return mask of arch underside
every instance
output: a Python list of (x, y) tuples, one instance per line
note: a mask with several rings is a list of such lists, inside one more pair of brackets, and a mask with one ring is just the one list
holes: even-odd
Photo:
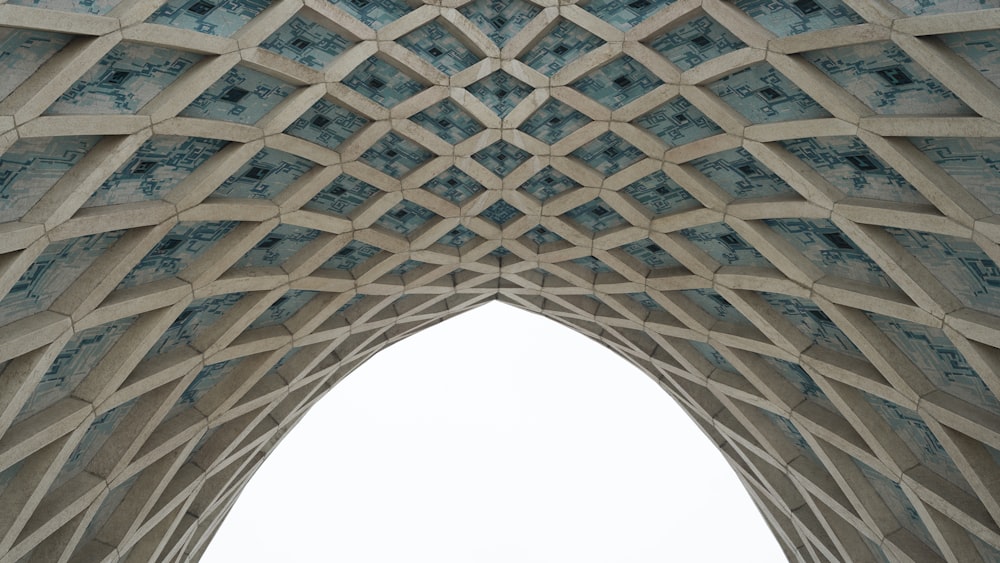
[(994, 0), (607, 1), (485, 0), (443, 2), (287, 0), (16, 0), (0, 4), (0, 401), (0, 562), (197, 560), (248, 479), (288, 429), (340, 379), (387, 344), (494, 298), (562, 322), (612, 348), (657, 381), (714, 440), (746, 485), (791, 561), (1000, 561), (1000, 281), (1000, 173), (1000, 5)]

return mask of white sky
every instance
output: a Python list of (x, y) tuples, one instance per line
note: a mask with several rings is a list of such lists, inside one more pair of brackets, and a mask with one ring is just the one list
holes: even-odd
[(490, 304), (423, 331), (379, 353), (330, 392), (287, 437), (252, 479), (201, 561), (208, 563), (289, 561), (294, 562), (561, 563), (703, 561), (778, 562), (786, 559), (744, 489), (718, 451), (665, 392), (632, 365), (600, 345), (552, 321), (500, 304)]

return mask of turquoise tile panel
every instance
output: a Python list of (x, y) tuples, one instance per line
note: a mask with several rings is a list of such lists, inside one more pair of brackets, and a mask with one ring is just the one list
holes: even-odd
[(509, 250), (502, 246), (500, 246), (490, 253), (490, 255), (501, 258), (512, 253)]
[(577, 183), (551, 166), (547, 166), (534, 175), (521, 186), (524, 190), (539, 200), (543, 202), (552, 197), (571, 189), (578, 187)]
[(587, 203), (568, 211), (565, 215), (582, 226), (586, 229), (595, 233), (610, 229), (626, 224), (627, 222), (619, 213), (601, 199), (597, 198)]
[(260, 44), (261, 48), (275, 53), (311, 68), (321, 69), (327, 66), (338, 56), (352, 46), (353, 42), (333, 32), (323, 25), (315, 18), (300, 13), (289, 20), (274, 33)]
[(674, 213), (700, 207), (702, 205), (686, 191), (660, 170), (625, 187), (622, 191), (630, 196), (657, 216), (669, 213)]
[(322, 269), (332, 269), (349, 271), (360, 265), (382, 251), (377, 247), (356, 240), (349, 243), (336, 253), (321, 266)]
[(224, 378), (234, 372), (240, 364), (240, 360), (230, 360), (205, 366), (183, 392), (177, 401), (173, 408), (173, 412), (177, 412), (194, 404)]
[(780, 122), (794, 120), (829, 117), (830, 114), (793, 83), (768, 64), (764, 63), (741, 70), (707, 86), (724, 101), (754, 123)]
[(808, 299), (764, 292), (760, 295), (787, 320), (816, 344), (838, 352), (860, 358), (865, 357), (850, 340), (815, 303)]
[(459, 12), (463, 15), (499, 46), (502, 47), (522, 29), (541, 11), (540, 7), (522, 0), (474, 0), (459, 8)]
[(497, 71), (467, 87), (469, 92), (501, 117), (505, 117), (524, 99), (530, 94), (533, 89), (523, 82), (502, 71)]
[(628, 55), (624, 55), (590, 73), (570, 85), (573, 88), (608, 107), (614, 109), (620, 108), (654, 89), (664, 83), (659, 78)]
[(877, 113), (889, 115), (974, 115), (973, 111), (893, 43), (883, 42), (847, 46), (808, 52), (805, 57), (846, 90), (864, 102)]
[(737, 372), (736, 368), (729, 363), (716, 349), (707, 343), (694, 341), (689, 341), (692, 347), (707, 359), (711, 363), (716, 367), (725, 370), (735, 373)]
[(313, 162), (273, 148), (264, 148), (240, 168), (212, 193), (212, 197), (259, 199), (271, 199), (315, 166)]
[(410, 12), (411, 8), (402, 0), (327, 0), (347, 12), (370, 27), (376, 30)]
[(485, 129), (483, 125), (474, 119), (449, 98), (411, 117), (411, 120), (429, 130), (450, 144), (456, 144), (476, 134)]
[(365, 295), (363, 294), (357, 294), (350, 299), (334, 313), (339, 314), (344, 312), (351, 308), (359, 302), (364, 299)]
[(339, 145), (362, 127), (368, 123), (367, 119), (351, 112), (324, 98), (319, 100), (308, 110), (293, 122), (285, 131), (289, 135), (307, 140), (330, 149), (336, 149)]
[(602, 261), (593, 256), (589, 256), (572, 260), (571, 262), (585, 267), (589, 269), (594, 273), (602, 273), (611, 272), (614, 270)]
[(192, 30), (207, 34), (228, 37), (236, 32), (270, 5), (270, 0), (169, 0), (161, 6), (145, 21), (151, 23)]
[(894, 5), (904, 12), (910, 15), (928, 15), (970, 11), (997, 7), (996, 3), (992, 0), (888, 0)]
[(764, 222), (802, 253), (827, 274), (883, 287), (896, 288), (897, 286), (886, 273), (845, 234), (830, 221), (825, 219), (769, 219)]
[(688, 239), (696, 246), (724, 266), (748, 266), (767, 267), (771, 264), (753, 247), (743, 240), (741, 236), (723, 222), (680, 230), (680, 234)]
[(980, 31), (951, 34), (938, 36), (941, 41), (996, 85), (1000, 85), (1000, 34), (995, 30)]
[(450, 76), (459, 72), (477, 63), (479, 59), (475, 54), (452, 34), (446, 27), (436, 20), (432, 20), (397, 40), (399, 44), (411, 50), (442, 72)]
[(1000, 139), (992, 138), (977, 138), (956, 137), (952, 138), (910, 138), (910, 142), (941, 167), (994, 213), (1000, 213), (1000, 191), (997, 187), (1000, 176)]
[(377, 220), (377, 224), (389, 230), (404, 236), (409, 234), (436, 216), (433, 212), (407, 200), (403, 200), (397, 204), (385, 214)]
[(448, 246), (459, 248), (463, 246), (471, 240), (476, 237), (476, 233), (461, 225), (459, 225), (450, 231), (436, 242)]
[(424, 263), (419, 261), (413, 260), (407, 260), (389, 272), (390, 275), (403, 276), (408, 273), (412, 271)]
[(699, 16), (653, 40), (649, 46), (683, 70), (688, 70), (706, 61), (742, 48), (747, 46), (724, 27), (708, 16)]
[(501, 140), (487, 147), (472, 155), (472, 158), (480, 164), (501, 178), (505, 176), (515, 169), (521, 164), (529, 159), (531, 155), (517, 147)]
[(0, 84), (0, 101), (5, 98), (70, 41), (72, 36), (65, 34), (35, 30), (8, 28), (0, 28), (0, 68), (4, 68), (4, 79)]
[(447, 170), (432, 179), (421, 187), (459, 206), (469, 198), (485, 190), (485, 188), (475, 180), (456, 167), (452, 166)]
[(645, 157), (644, 153), (614, 133), (608, 131), (573, 151), (570, 155), (581, 160), (602, 174), (611, 175), (631, 165)]
[(531, 240), (536, 244), (540, 246), (546, 244), (560, 241), (564, 239), (556, 233), (551, 231), (540, 225), (539, 225), (525, 233), (525, 236)]
[(74, 336), (65, 344), (52, 364), (43, 376), (15, 419), (15, 423), (37, 413), (69, 396), (98, 363), (138, 317), (132, 316), (82, 331)]
[(200, 60), (203, 56), (170, 49), (132, 43), (119, 43), (57, 99), (46, 111), (46, 115), (103, 114), (134, 114)]
[(738, 199), (769, 197), (794, 193), (792, 188), (744, 149), (740, 147), (695, 160), (690, 164), (732, 196)]
[(101, 139), (96, 136), (75, 136), (69, 137), (36, 138), (19, 140), (0, 156), (0, 222), (14, 221), (19, 219), (67, 172)]
[(261, 240), (238, 261), (232, 268), (279, 267), (309, 243), (314, 240), (320, 235), (320, 231), (288, 224), (282, 224), (277, 227), (268, 235)]
[(116, 170), (91, 196), (84, 204), (84, 208), (122, 204), (157, 199), (184, 180), (191, 173), (226, 145), (227, 141), (194, 137), (166, 136), (154, 136), (145, 142), (128, 161)]
[(281, 102), (296, 88), (266, 74), (240, 66), (235, 66), (179, 114), (186, 117), (220, 120), (244, 124), (254, 124)]
[(571, 61), (603, 44), (604, 41), (569, 21), (561, 19), (555, 27), (548, 33), (530, 50), (519, 59), (532, 68), (550, 77)]
[(124, 234), (123, 230), (89, 235), (50, 243), (0, 300), (0, 326), (17, 320), (45, 310), (89, 267)]
[(636, 293), (631, 293), (627, 294), (629, 298), (638, 303), (645, 308), (652, 311), (664, 311), (663, 307), (645, 292), (640, 292)]
[(372, 167), (398, 179), (402, 177), (413, 169), (433, 158), (433, 154), (419, 145), (394, 133), (390, 132), (362, 154), (360, 160)]
[(671, 4), (675, 0), (590, 0), (579, 4), (586, 10), (594, 14), (603, 20), (622, 30), (626, 30), (637, 25), (654, 13), (665, 6)]
[(650, 239), (648, 238), (622, 246), (620, 249), (644, 263), (653, 270), (672, 267), (681, 265), (680, 263), (664, 249)]
[(921, 194), (895, 170), (885, 164), (857, 137), (841, 137), (811, 138), (780, 142), (784, 147), (819, 173), (828, 181), (849, 196), (887, 201), (910, 203), (927, 203)]
[(296, 314), (316, 296), (321, 292), (294, 289), (289, 291), (269, 306), (248, 328), (253, 329), (282, 324)]
[(392, 107), (421, 91), (423, 86), (410, 78), (398, 69), (376, 56), (371, 56), (341, 81), (362, 95), (388, 108)]
[(121, 0), (10, 0), (9, 4), (40, 8), (58, 11), (64, 11), (84, 14), (101, 15), (105, 15), (121, 2)]
[(592, 121), (582, 113), (554, 98), (550, 99), (522, 124), (518, 129), (548, 144), (553, 144)]
[(515, 207), (501, 199), (493, 204), (479, 215), (501, 226), (513, 219), (521, 215), (521, 212)]
[(940, 389), (972, 404), (991, 411), (1000, 415), (1000, 401), (941, 329), (918, 324), (873, 313), (866, 312), (867, 317), (880, 328), (913, 363)]
[(365, 182), (346, 174), (341, 174), (330, 184), (303, 206), (303, 209), (342, 216), (346, 216), (365, 202), (380, 190)]
[(700, 289), (685, 290), (678, 292), (684, 296), (716, 320), (743, 325), (751, 325), (750, 321), (741, 313), (727, 300), (713, 289), (704, 288)]
[(651, 112), (640, 117), (633, 122), (637, 126), (644, 129), (657, 136), (670, 147), (678, 146), (708, 137), (723, 132), (721, 128), (706, 116), (683, 97), (676, 97)]
[(737, 0), (734, 4), (770, 31), (780, 36), (792, 35), (843, 26), (865, 23), (864, 19), (859, 16), (841, 0), (795, 0), (788, 2), (775, 2), (771, 0)]
[(224, 314), (243, 298), (245, 294), (241, 292), (237, 292), (195, 300), (179, 315), (147, 353), (147, 358), (165, 353), (178, 347), (189, 344), (207, 329), (220, 320)]
[(974, 242), (950, 236), (896, 228), (886, 228), (888, 232), (927, 269), (956, 297), (968, 307), (1000, 316), (1000, 268)]
[(232, 221), (223, 221), (219, 222), (180, 222), (147, 254), (119, 284), (118, 289), (130, 287), (172, 277), (182, 270), (195, 259), (230, 232), (239, 223)]

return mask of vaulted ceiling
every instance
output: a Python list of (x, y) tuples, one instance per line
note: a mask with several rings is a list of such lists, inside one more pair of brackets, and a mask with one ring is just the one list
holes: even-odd
[(745, 484), (792, 561), (1000, 561), (1000, 252), (1000, 3), (996, 0), (580, 0), (443, 0), (426, 4), (396, 0), (7, 0), (0, 10), (0, 406), (0, 562), (196, 561), (249, 477), (290, 427), (340, 379), (387, 344), (495, 298), (573, 327), (634, 362), (683, 406), (719, 447)]

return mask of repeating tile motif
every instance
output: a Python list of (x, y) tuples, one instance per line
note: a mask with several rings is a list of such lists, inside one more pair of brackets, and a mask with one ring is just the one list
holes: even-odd
[(477, 236), (476, 233), (462, 225), (458, 225), (455, 229), (453, 229), (436, 242), (436, 243), (457, 248), (460, 248)]
[(896, 284), (889, 277), (876, 263), (854, 244), (852, 240), (831, 222), (825, 219), (766, 219), (766, 223), (786, 240), (790, 242), (811, 261), (828, 274), (883, 287), (897, 288)]
[(349, 271), (359, 266), (380, 252), (382, 251), (377, 247), (356, 240), (349, 243), (327, 260), (321, 268), (326, 269), (342, 270)]
[(436, 216), (433, 212), (407, 200), (403, 200), (397, 204), (378, 220), (377, 224), (401, 235), (405, 236), (413, 232), (429, 220)]
[(45, 310), (96, 260), (118, 240), (123, 236), (124, 231), (114, 231), (80, 237), (49, 244), (0, 301), (0, 326)]
[(678, 261), (660, 246), (648, 238), (636, 242), (625, 245), (621, 247), (623, 251), (641, 261), (653, 270), (672, 267), (681, 265)]
[(70, 395), (138, 317), (131, 316), (98, 326), (78, 333), (65, 345), (41, 379), (15, 420), (20, 421), (44, 410)]
[(294, 87), (264, 73), (240, 66), (236, 66), (231, 69), (221, 78), (196, 99), (188, 108), (181, 112), (180, 116), (229, 121), (244, 124), (254, 124), (282, 101), (293, 91)]
[(620, 108), (651, 91), (663, 83), (658, 77), (629, 56), (624, 55), (588, 74), (570, 86), (575, 89), (596, 100), (609, 108), (616, 109)]
[(521, 215), (520, 211), (515, 207), (503, 200), (499, 200), (482, 212), (481, 216), (501, 226), (518, 216)]
[(84, 207), (107, 206), (156, 199), (178, 184), (213, 155), (226, 145), (226, 141), (193, 137), (171, 136), (154, 136), (143, 144), (130, 159), (110, 176), (85, 203)]
[(450, 76), (478, 62), (478, 57), (438, 21), (431, 21), (399, 39), (398, 43), (408, 48), (430, 63), (439, 70)]
[(761, 197), (770, 197), (792, 193), (793, 189), (779, 177), (758, 161), (747, 151), (741, 147), (714, 154), (691, 162), (694, 167), (735, 198), (742, 199)]
[(645, 292), (639, 292), (635, 293), (628, 293), (628, 297), (645, 308), (652, 311), (664, 311), (663, 307), (658, 303), (649, 295)]
[(717, 320), (732, 323), (744, 325), (749, 325), (750, 321), (741, 313), (727, 300), (717, 292), (714, 289), (701, 289), (685, 290), (678, 292), (711, 316)]
[(724, 101), (754, 123), (772, 122), (829, 117), (830, 114), (799, 88), (770, 65), (763, 63), (741, 70), (707, 86)]
[(525, 235), (527, 238), (539, 246), (546, 244), (565, 240), (556, 233), (551, 231), (540, 225), (528, 231)]
[(397, 179), (402, 177), (415, 168), (431, 159), (433, 154), (417, 144), (394, 133), (390, 132), (383, 137), (374, 145), (363, 153), (360, 160), (373, 167)]
[(234, 360), (230, 360), (205, 366), (188, 386), (178, 399), (173, 410), (173, 414), (195, 403), (224, 378), (234, 372), (241, 362)]
[(596, 274), (613, 272), (613, 269), (602, 261), (597, 258), (592, 256), (590, 256), (572, 260), (571, 262), (585, 267), (587, 268)]
[(949, 236), (918, 231), (894, 228), (886, 228), (899, 243), (928, 269), (950, 292), (967, 306), (996, 315), (1000, 314), (1000, 268), (972, 241)]
[(548, 101), (526, 120), (518, 129), (548, 144), (553, 144), (592, 121), (579, 111), (553, 98)]
[(40, 198), (92, 148), (96, 145), (100, 138), (96, 136), (75, 136), (25, 139), (19, 140), (0, 157), (0, 222), (18, 220), (37, 203)]
[(290, 19), (272, 35), (260, 44), (260, 47), (283, 56), (311, 68), (321, 69), (327, 66), (338, 56), (352, 46), (353, 42), (329, 30), (313, 17), (300, 14)]
[(347, 216), (379, 191), (378, 189), (365, 182), (346, 174), (342, 174), (309, 201), (303, 208), (308, 210), (332, 214), (340, 216)]
[(271, 199), (315, 166), (313, 162), (276, 149), (264, 148), (240, 168), (213, 192), (212, 197), (259, 199)]
[(119, 285), (119, 289), (130, 287), (174, 276), (233, 229), (239, 223), (232, 221), (222, 221), (218, 222), (180, 222), (126, 275)]
[(926, 203), (926, 199), (894, 169), (886, 165), (857, 137), (838, 137), (808, 138), (782, 142), (783, 146), (818, 172), (828, 181), (849, 196), (871, 199), (909, 203)]
[(307, 140), (330, 149), (335, 149), (344, 141), (366, 124), (368, 120), (351, 112), (324, 98), (319, 100), (308, 110), (291, 124), (285, 131), (289, 135)]
[(513, 145), (501, 140), (472, 155), (473, 159), (486, 168), (498, 176), (503, 177), (507, 175), (530, 157), (528, 153)]
[(522, 29), (542, 10), (539, 6), (522, 0), (474, 0), (459, 8), (460, 13), (467, 18), (501, 48)]
[(611, 175), (641, 160), (646, 155), (641, 151), (614, 133), (608, 131), (598, 137), (575, 150), (570, 154), (605, 175)]
[(8, 28), (0, 28), (0, 65), (4, 70), (4, 79), (0, 84), (0, 101), (5, 98), (67, 44), (72, 39), (71, 35), (35, 30)]
[(670, 147), (678, 146), (705, 138), (722, 132), (722, 129), (683, 97), (676, 97), (654, 110), (635, 120), (634, 124), (654, 134)]
[(456, 144), (476, 134), (485, 129), (483, 125), (470, 116), (452, 101), (447, 99), (413, 116), (411, 120), (429, 130), (447, 142)]
[(424, 184), (422, 188), (443, 198), (459, 206), (469, 198), (485, 190), (482, 185), (458, 168), (453, 166)]
[(575, 188), (579, 185), (570, 178), (550, 166), (547, 166), (533, 176), (521, 186), (526, 192), (543, 202), (554, 196), (571, 189)]
[(340, 8), (372, 28), (376, 30), (408, 13), (410, 9), (404, 0), (328, 0), (334, 5)]
[(47, 115), (96, 114), (131, 114), (136, 112), (201, 59), (200, 55), (163, 48), (131, 43), (119, 43), (46, 110)]
[(1000, 212), (1000, 190), (996, 190), (996, 179), (1000, 174), (1000, 139), (992, 138), (967, 138), (963, 137), (945, 138), (911, 138), (910, 142), (944, 170), (994, 213)]
[(651, 212), (657, 216), (669, 213), (675, 213), (699, 207), (700, 203), (685, 190), (660, 170), (625, 187), (623, 191)]
[(409, 77), (403, 72), (377, 56), (372, 56), (343, 79), (343, 83), (364, 96), (388, 108), (392, 107), (422, 90), (423, 86)]
[(283, 224), (277, 227), (246, 254), (232, 267), (237, 268), (272, 267), (279, 267), (286, 261), (321, 234), (319, 230)]
[(168, 0), (145, 21), (151, 23), (193, 30), (202, 33), (227, 37), (231, 36), (270, 5), (270, 0)]
[(706, 61), (742, 48), (747, 46), (724, 27), (708, 16), (700, 16), (668, 32), (648, 45), (683, 70), (688, 70)]
[(531, 93), (532, 88), (523, 82), (502, 71), (497, 71), (471, 85), (467, 89), (470, 93), (501, 117), (505, 117), (524, 99)]
[(699, 227), (683, 229), (679, 233), (688, 239), (696, 246), (724, 266), (770, 266), (770, 263), (755, 248), (750, 245), (726, 223), (716, 223)]
[(164, 354), (180, 346), (188, 345), (207, 329), (220, 320), (224, 314), (246, 295), (242, 292), (237, 292), (194, 300), (174, 321), (147, 353), (147, 358), (158, 355)]
[(293, 289), (289, 291), (269, 306), (267, 310), (258, 317), (248, 328), (252, 329), (260, 328), (278, 325), (283, 323), (291, 318), (297, 313), (315, 297), (321, 294), (317, 291), (313, 291)]
[(672, 3), (673, 0), (662, 1), (650, 0), (631, 0), (627, 1), (617, 0), (591, 0), (581, 3), (584, 9), (622, 30), (626, 30), (637, 25), (654, 13), (666, 5)]
[(768, 0), (736, 0), (734, 4), (770, 31), (780, 36), (793, 35), (830, 28), (864, 23), (863, 19), (852, 10), (841, 0), (799, 0), (790, 2), (788, 6)]
[(690, 341), (689, 344), (713, 365), (718, 368), (732, 372), (737, 372), (736, 368), (731, 365), (714, 347), (706, 343), (694, 341)]
[(65, 11), (85, 14), (104, 15), (111, 11), (122, 0), (11, 0), (9, 4), (35, 7), (59, 11)]
[(915, 62), (893, 43), (874, 43), (819, 50), (808, 53), (809, 60), (831, 78), (878, 113), (883, 114), (972, 115), (972, 111), (951, 92)]
[(940, 36), (940, 40), (958, 55), (970, 64), (988, 80), (1000, 86), (1000, 38), (998, 38), (995, 30), (987, 30), (985, 31), (968, 32), (949, 34)]
[(413, 260), (408, 260), (398, 266), (391, 271), (390, 270), (390, 275), (403, 276), (412, 271), (424, 263), (419, 261)]
[(854, 344), (832, 320), (816, 305), (809, 299), (765, 292), (761, 294), (766, 301), (801, 332), (812, 339), (816, 344), (829, 348), (837, 352), (860, 358), (864, 356)]
[(569, 21), (560, 19), (556, 26), (539, 41), (536, 46), (519, 59), (532, 68), (544, 74), (551, 76), (570, 62), (582, 55), (596, 48), (604, 43), (601, 39)]
[(996, 6), (992, 0), (890, 0), (890, 2), (905, 13), (912, 15), (926, 15), (968, 11), (987, 8), (995, 8)]
[(599, 198), (577, 207), (566, 213), (567, 217), (573, 220), (591, 232), (596, 233), (626, 224), (628, 222), (610, 206)]

